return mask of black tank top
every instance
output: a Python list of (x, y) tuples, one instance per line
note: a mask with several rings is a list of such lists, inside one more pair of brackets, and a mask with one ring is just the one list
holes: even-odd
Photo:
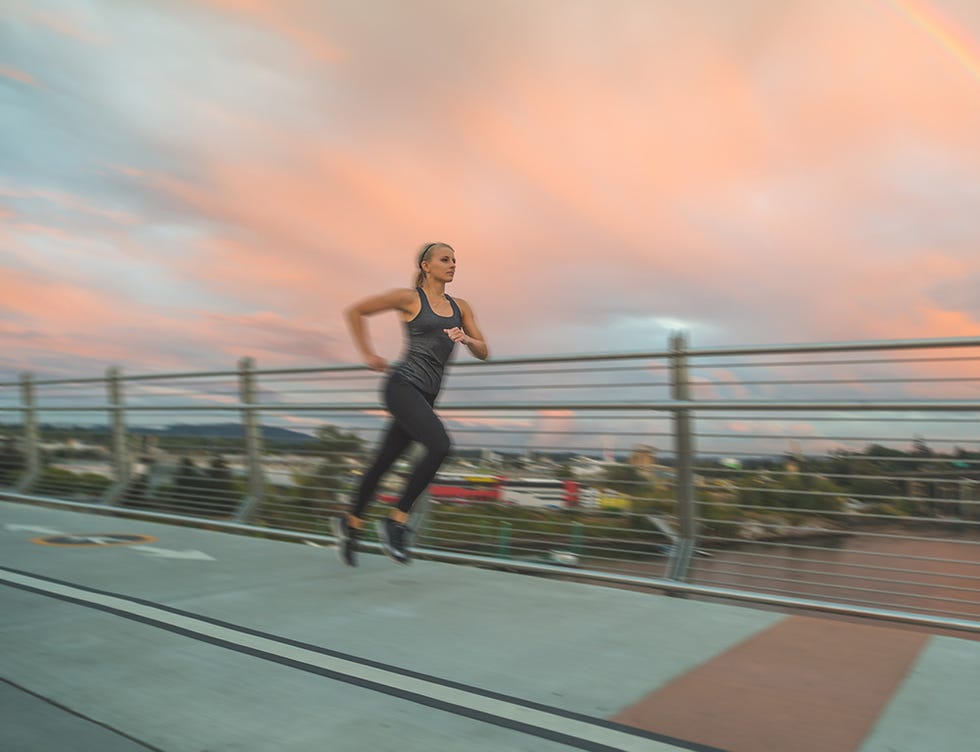
[(460, 309), (451, 296), (445, 295), (452, 307), (452, 314), (447, 317), (438, 315), (431, 309), (424, 291), (417, 287), (421, 305), (419, 313), (410, 321), (406, 322), (407, 338), (406, 351), (401, 361), (393, 371), (398, 374), (425, 393), (433, 396), (438, 394), (443, 378), (445, 367), (453, 351), (455, 343), (448, 337), (444, 329), (462, 326)]

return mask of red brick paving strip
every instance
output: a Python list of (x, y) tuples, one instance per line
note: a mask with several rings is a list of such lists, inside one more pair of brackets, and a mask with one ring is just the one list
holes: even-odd
[(855, 752), (871, 728), (930, 636), (915, 632), (793, 615), (678, 678), (616, 715), (614, 721), (735, 752)]

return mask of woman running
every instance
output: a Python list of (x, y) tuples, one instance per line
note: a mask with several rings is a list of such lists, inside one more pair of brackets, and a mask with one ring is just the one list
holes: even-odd
[(468, 302), (445, 294), (446, 285), (453, 281), (456, 265), (455, 251), (447, 243), (430, 243), (419, 249), (415, 287), (397, 289), (365, 299), (349, 307), (345, 313), (354, 343), (371, 369), (383, 372), (390, 370), (386, 360), (375, 352), (369, 338), (365, 317), (391, 310), (399, 311), (406, 328), (407, 338), (404, 358), (392, 368), (384, 386), (384, 400), (392, 418), (373, 463), (364, 474), (348, 513), (332, 520), (341, 560), (348, 566), (356, 565), (357, 541), (365, 520), (365, 512), (381, 478), (413, 440), (421, 443), (426, 451), (412, 471), (396, 507), (387, 518), (376, 523), (383, 551), (396, 562), (406, 564), (410, 561), (407, 538), (409, 514), (416, 499), (429, 484), (451, 450), (450, 438), (433, 408), (441, 386), (445, 366), (457, 342), (465, 345), (475, 357), (484, 360), (488, 358), (488, 348)]

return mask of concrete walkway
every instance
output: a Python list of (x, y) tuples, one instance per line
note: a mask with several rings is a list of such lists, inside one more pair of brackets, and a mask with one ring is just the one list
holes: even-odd
[(329, 549), (0, 501), (0, 748), (6, 752), (53, 750), (163, 750), (170, 752), (438, 751), (443, 750), (714, 750), (770, 752), (976, 752), (980, 728), (980, 642), (733, 606), (426, 561), (403, 568), (378, 555), (362, 554), (359, 568), (344, 569)]

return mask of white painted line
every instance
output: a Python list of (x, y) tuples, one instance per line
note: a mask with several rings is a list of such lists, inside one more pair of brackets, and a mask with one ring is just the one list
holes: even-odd
[(40, 526), (16, 524), (5, 524), (4, 528), (11, 531), (18, 532), (26, 532), (44, 535), (62, 535), (65, 534), (61, 531), (50, 528)]

